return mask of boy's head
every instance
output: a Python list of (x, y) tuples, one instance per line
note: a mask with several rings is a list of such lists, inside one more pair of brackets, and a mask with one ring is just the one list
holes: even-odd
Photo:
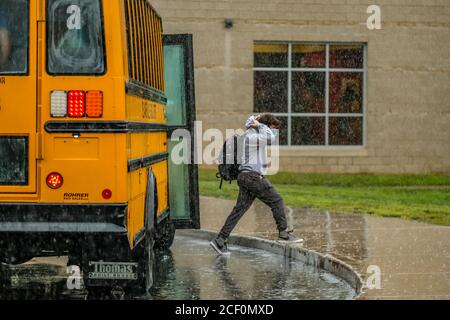
[(269, 113), (262, 113), (257, 119), (258, 122), (264, 124), (270, 128), (275, 129), (279, 129), (280, 127), (280, 120), (277, 119), (273, 114)]

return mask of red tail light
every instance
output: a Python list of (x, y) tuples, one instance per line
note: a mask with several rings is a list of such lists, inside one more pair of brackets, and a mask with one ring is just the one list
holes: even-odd
[(61, 174), (54, 172), (55, 173), (50, 173), (47, 177), (46, 182), (48, 187), (52, 189), (57, 189), (61, 187), (63, 183), (63, 178)]
[(109, 189), (104, 189), (102, 193), (102, 197), (107, 200), (111, 198), (112, 196), (112, 191)]
[(86, 95), (84, 91), (79, 90), (75, 90), (73, 91), (69, 91), (67, 95), (68, 115), (75, 118), (84, 117), (85, 113), (85, 105)]

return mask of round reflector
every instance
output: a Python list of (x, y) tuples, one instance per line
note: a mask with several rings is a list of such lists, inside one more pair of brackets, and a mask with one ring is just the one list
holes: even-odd
[(102, 197), (107, 200), (108, 198), (109, 200), (112, 196), (112, 191), (109, 189), (104, 189), (102, 193)]
[(48, 187), (52, 189), (57, 189), (61, 187), (63, 183), (63, 178), (61, 174), (55, 172), (48, 174), (46, 181)]

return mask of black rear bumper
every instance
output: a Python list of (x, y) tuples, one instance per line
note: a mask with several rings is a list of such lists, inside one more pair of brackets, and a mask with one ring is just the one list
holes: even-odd
[(26, 203), (0, 203), (0, 233), (54, 233), (127, 233), (126, 225), (127, 204), (48, 204)]

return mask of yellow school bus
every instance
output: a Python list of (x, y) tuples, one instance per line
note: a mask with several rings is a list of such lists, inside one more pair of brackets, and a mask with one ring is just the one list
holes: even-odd
[(168, 248), (172, 243), (176, 228), (199, 228), (197, 170), (194, 165), (173, 165), (169, 156), (172, 143), (168, 137), (177, 127), (191, 130), (195, 117), (193, 78), (192, 39), (189, 35), (162, 35), (162, 19), (147, 0), (1, 0), (0, 5), (0, 261), (7, 263), (21, 263), (44, 252), (69, 255), (69, 264), (80, 265), (86, 287), (119, 285), (140, 287), (148, 291), (152, 285), (153, 247)]

